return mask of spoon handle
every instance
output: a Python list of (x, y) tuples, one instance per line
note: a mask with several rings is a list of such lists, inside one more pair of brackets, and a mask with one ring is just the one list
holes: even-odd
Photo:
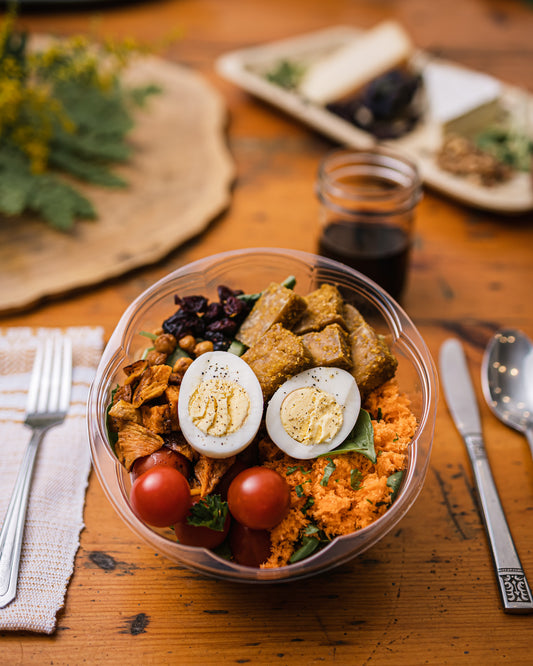
[(471, 463), (480, 501), (481, 515), (486, 528), (489, 543), (496, 570), (498, 583), (505, 611), (509, 613), (533, 613), (533, 596), (512, 538), (497, 491), (486, 454), (483, 440), (481, 434), (465, 435), (464, 439)]

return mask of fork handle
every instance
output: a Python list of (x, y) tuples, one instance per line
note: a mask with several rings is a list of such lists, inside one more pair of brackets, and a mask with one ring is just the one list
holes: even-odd
[(35, 428), (25, 453), (15, 484), (0, 534), (0, 609), (12, 602), (16, 595), (20, 558), (29, 492), (37, 450), (47, 428)]

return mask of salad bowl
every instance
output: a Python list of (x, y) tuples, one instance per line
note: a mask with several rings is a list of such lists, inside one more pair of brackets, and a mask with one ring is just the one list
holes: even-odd
[[(407, 513), (421, 491), (428, 467), (433, 437), (437, 400), (437, 378), (431, 355), (419, 332), (401, 307), (381, 288), (362, 274), (340, 263), (315, 255), (287, 249), (255, 248), (227, 252), (204, 258), (182, 267), (159, 280), (133, 301), (123, 314), (104, 351), (88, 397), (88, 432), (94, 467), (100, 483), (111, 505), (135, 534), (168, 559), (213, 577), (248, 583), (264, 583), (296, 580), (321, 573), (346, 562), (373, 546), (396, 526)], [(171, 530), (149, 527), (136, 516), (130, 504), (131, 477), (117, 459), (107, 431), (107, 412), (113, 390), (123, 378), (122, 368), (140, 358), (147, 345), (146, 338), (139, 333), (157, 329), (175, 308), (174, 296), (202, 295), (215, 300), (219, 284), (251, 294), (259, 292), (272, 282), (281, 282), (289, 276), (295, 278), (295, 292), (305, 295), (323, 283), (335, 284), (345, 301), (356, 307), (378, 334), (385, 336), (398, 362), (396, 374), (401, 392), (407, 395), (417, 422), (416, 431), (409, 446), (407, 467), (395, 500), (388, 510), (372, 524), (351, 534), (334, 538), (327, 546), (305, 559), (282, 567), (258, 568), (240, 565), (209, 550), (177, 543)]]

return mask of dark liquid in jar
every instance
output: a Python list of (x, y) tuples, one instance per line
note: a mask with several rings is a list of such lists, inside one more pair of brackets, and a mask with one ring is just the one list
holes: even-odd
[(409, 239), (407, 234), (403, 229), (378, 222), (367, 223), (363, 222), (359, 223), (340, 221), (333, 221), (323, 229), (319, 242), (319, 251), (322, 255), (345, 264), (361, 272), (376, 282), (388, 292), (393, 298), (398, 299), (403, 290), (407, 268), (409, 251)]

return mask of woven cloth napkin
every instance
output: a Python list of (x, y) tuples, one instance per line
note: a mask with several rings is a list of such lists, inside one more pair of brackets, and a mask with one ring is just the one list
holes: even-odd
[[(47, 432), (38, 451), (30, 493), (21, 557), (16, 599), (0, 611), (0, 630), (25, 630), (50, 634), (56, 629), (56, 614), (63, 606), (68, 584), (74, 568), (74, 559), (79, 546), (79, 536), (83, 526), (83, 509), (91, 462), (86, 427), (86, 407), (89, 388), (103, 348), (103, 332), (101, 328), (73, 327), (62, 331), (73, 340), (73, 380), (70, 409), (65, 421)], [(31, 431), (23, 424), (27, 394), (33, 362), (38, 341), (50, 335), (55, 329), (5, 328), (0, 330), (0, 524), (3, 522), (13, 487)]]

